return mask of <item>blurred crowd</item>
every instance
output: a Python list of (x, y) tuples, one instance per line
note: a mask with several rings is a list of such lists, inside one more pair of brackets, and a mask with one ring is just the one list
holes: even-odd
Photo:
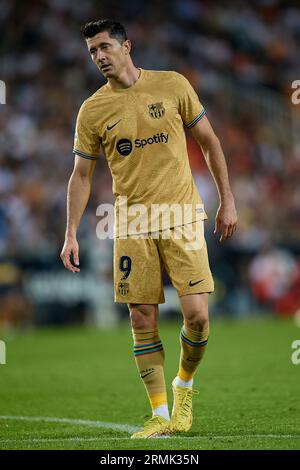
[[(291, 133), (291, 119), (281, 119), (274, 111), (271, 119), (263, 119), (264, 109), (258, 99), (248, 106), (251, 97), (267, 96), (269, 108), (278, 101), (285, 114), (299, 120), (299, 109), (291, 104), (291, 82), (300, 78), (300, 8), (296, 2), (282, 2), (274, 0), (215, 2), (192, 0), (159, 1), (133, 0), (121, 2), (111, 0), (75, 2), (71, 0), (32, 0), (28, 2), (0, 0), (0, 79), (5, 81), (7, 88), (7, 105), (0, 105), (0, 292), (6, 299), (13, 286), (13, 298), (16, 303), (16, 288), (23, 309), (28, 310), (28, 298), (21, 295), (22, 277), (20, 266), (30, 267), (30, 259), (51, 257), (54, 266), (64, 238), (67, 181), (73, 166), (72, 146), (76, 116), (81, 103), (105, 82), (93, 64), (80, 34), (80, 25), (94, 19), (109, 17), (123, 22), (133, 43), (133, 58), (136, 65), (150, 69), (175, 70), (184, 74), (194, 86), (221, 141), (228, 163), (230, 176), (239, 214), (239, 229), (233, 239), (222, 248), (214, 249), (218, 243), (213, 234), (214, 218), (218, 205), (217, 193), (200, 150), (188, 134), (188, 146), (193, 174), (209, 215), (207, 235), (213, 269), (216, 277), (216, 310), (243, 313), (263, 308), (293, 314), (300, 306), (300, 138)], [(97, 165), (92, 196), (80, 230), (83, 252), (99, 246), (95, 231), (97, 222), (96, 209), (101, 202), (113, 202), (110, 177), (104, 158)], [(105, 276), (110, 279), (111, 271), (108, 266)], [(279, 139), (280, 132), (289, 138)]]

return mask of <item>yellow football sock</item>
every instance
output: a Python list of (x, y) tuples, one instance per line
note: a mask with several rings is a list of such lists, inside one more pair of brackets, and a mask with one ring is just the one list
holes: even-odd
[(197, 331), (189, 329), (185, 324), (181, 331), (180, 337), (181, 347), (181, 352), (179, 366), (178, 377), (182, 380), (187, 382), (192, 379), (195, 373), (198, 366), (201, 361), (205, 351), (208, 340), (209, 334), (209, 325), (202, 331)]
[(152, 409), (153, 410), (162, 405), (167, 404), (167, 395), (166, 391), (163, 366), (164, 366), (164, 352), (162, 343), (159, 337), (158, 330), (138, 330), (132, 329), (134, 344), (134, 354), (138, 370), (145, 386)]

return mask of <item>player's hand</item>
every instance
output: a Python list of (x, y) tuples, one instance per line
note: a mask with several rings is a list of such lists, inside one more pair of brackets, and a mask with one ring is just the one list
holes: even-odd
[(215, 228), (214, 233), (221, 234), (219, 241), (222, 242), (229, 238), (233, 235), (236, 230), (237, 226), (237, 214), (234, 201), (233, 196), (231, 196), (225, 201), (221, 202), (216, 214), (215, 223)]
[[(64, 245), (61, 252), (60, 257), (66, 269), (73, 273), (80, 272), (79, 265), (79, 246), (77, 241), (76, 238), (67, 238), (65, 241)], [(71, 258), (73, 257), (73, 263), (71, 259)]]

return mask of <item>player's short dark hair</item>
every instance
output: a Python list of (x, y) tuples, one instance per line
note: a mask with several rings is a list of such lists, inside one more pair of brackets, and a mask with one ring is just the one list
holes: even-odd
[(121, 44), (127, 40), (127, 36), (126, 31), (123, 25), (116, 21), (108, 19), (103, 19), (101, 20), (89, 22), (81, 26), (81, 32), (84, 38), (89, 38), (93, 37), (97, 34), (103, 32), (108, 32), (110, 37), (118, 40)]

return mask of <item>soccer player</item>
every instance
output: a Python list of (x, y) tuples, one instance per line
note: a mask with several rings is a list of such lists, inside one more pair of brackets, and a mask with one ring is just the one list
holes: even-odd
[[(192, 410), (193, 378), (205, 351), (209, 335), (208, 296), (214, 289), (212, 276), (210, 271), (205, 240), (194, 248), (187, 249), (191, 231), (207, 217), (191, 174), (187, 152), (184, 126), (189, 128), (202, 150), (217, 187), (220, 203), (216, 217), (215, 232), (220, 233), (220, 242), (229, 239), (236, 229), (237, 218), (234, 200), (230, 187), (225, 159), (219, 142), (206, 116), (205, 111), (190, 83), (181, 75), (173, 71), (153, 71), (137, 68), (130, 57), (131, 43), (122, 24), (111, 20), (100, 20), (83, 25), (82, 32), (92, 59), (108, 82), (82, 104), (77, 119), (74, 148), (75, 164), (68, 186), (66, 238), (61, 255), (65, 268), (74, 273), (79, 272), (79, 250), (76, 233), (90, 194), (93, 171), (101, 149), (108, 163), (113, 179), (117, 224), (114, 245), (114, 282), (116, 302), (127, 303), (130, 313), (136, 364), (146, 389), (152, 410), (152, 418), (146, 422), (142, 430), (134, 434), (131, 438), (151, 438), (174, 432), (187, 432), (192, 426)], [(174, 400), (171, 419), (169, 414), (164, 373), (164, 351), (158, 328), (158, 304), (164, 302), (162, 268), (165, 268), (178, 294), (183, 318), (180, 340), (181, 349), (178, 372), (172, 384)], [(135, 203), (144, 208), (151, 222), (153, 205), (158, 204), (167, 211), (167, 207), (191, 208), (183, 219), (162, 220), (157, 233), (153, 232), (151, 224), (146, 226), (143, 237), (137, 237), (137, 230), (130, 211)], [(125, 223), (119, 221), (125, 197), (129, 215)], [(179, 237), (177, 231), (184, 226), (185, 230)]]

